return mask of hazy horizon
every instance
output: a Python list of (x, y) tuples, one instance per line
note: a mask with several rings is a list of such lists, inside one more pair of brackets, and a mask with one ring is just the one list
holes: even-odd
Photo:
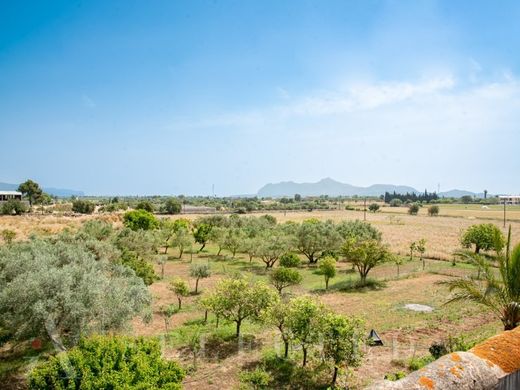
[(494, 193), (520, 193), (520, 184), (514, 180), (520, 168), (520, 22), (520, 3), (511, 0), (498, 3), (479, 1), (372, 1), (154, 2), (152, 6), (137, 2), (82, 2), (58, 1), (47, 4), (32, 1), (0, 5), (0, 182), (18, 183), (30, 177), (45, 186), (74, 189), (97, 195), (134, 194), (211, 195), (214, 184), (216, 196), (255, 194), (262, 185), (283, 181), (314, 182), (326, 177), (354, 185), (399, 184), (430, 191), (458, 189)]

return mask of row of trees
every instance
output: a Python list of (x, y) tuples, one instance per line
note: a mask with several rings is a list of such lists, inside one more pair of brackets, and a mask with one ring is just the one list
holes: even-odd
[[(191, 248), (194, 242), (200, 244), (200, 250), (204, 249), (209, 241), (217, 246), (217, 256), (225, 249), (234, 257), (240, 252), (247, 254), (251, 262), (255, 257), (265, 264), (266, 269), (272, 268), (284, 256), (291, 256), (291, 252), (298, 252), (307, 258), (309, 264), (314, 265), (321, 259), (329, 257), (335, 260), (343, 259), (352, 263), (359, 273), (362, 285), (366, 280), (368, 274), (374, 266), (393, 259), (387, 246), (382, 243), (381, 233), (370, 224), (360, 221), (344, 221), (337, 224), (331, 221), (320, 221), (316, 219), (309, 219), (299, 223), (277, 224), (276, 219), (268, 215), (257, 218), (253, 217), (241, 217), (234, 215), (230, 217), (218, 216), (210, 216), (199, 219), (192, 224), (186, 219), (168, 220), (158, 220), (150, 213), (143, 210), (128, 211), (124, 216), (124, 224), (132, 231), (151, 231), (166, 254), (169, 247), (178, 247), (180, 258), (186, 248)], [(285, 276), (289, 275), (290, 271), (285, 271)]]
[(288, 358), (291, 344), (299, 346), (303, 354), (302, 366), (306, 367), (309, 351), (314, 347), (321, 343), (323, 358), (331, 361), (334, 368), (332, 386), (336, 383), (338, 369), (343, 366), (357, 366), (360, 362), (362, 354), (361, 348), (364, 342), (363, 331), (363, 323), (357, 318), (349, 317), (334, 313), (310, 297), (306, 296), (297, 297), (289, 300), (282, 298), (268, 286), (260, 282), (253, 283), (241, 278), (235, 279), (225, 279), (219, 282), (214, 290), (203, 298), (202, 304), (219, 318), (236, 323), (236, 336), (239, 337), (242, 323), (247, 320), (265, 323), (277, 329), (284, 344), (284, 357)]

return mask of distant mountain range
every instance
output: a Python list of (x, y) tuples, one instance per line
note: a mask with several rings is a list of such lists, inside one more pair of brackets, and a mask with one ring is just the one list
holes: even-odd
[[(67, 189), (63, 189), (48, 187), (43, 187), (43, 191), (51, 195), (61, 197), (80, 196), (84, 196), (84, 192), (75, 190)], [(0, 190), (9, 191), (17, 191), (19, 184), (0, 183)]]
[[(318, 196), (322, 195), (335, 196), (351, 196), (355, 195), (362, 196), (375, 196), (384, 195), (385, 192), (407, 193), (419, 193), (423, 192), (409, 186), (388, 184), (375, 184), (368, 187), (361, 187), (339, 182), (330, 178), (326, 178), (314, 183), (296, 183), (291, 181), (276, 183), (269, 183), (262, 187), (257, 193), (258, 197), (275, 197), (293, 196), (297, 194), (304, 196)], [(437, 194), (442, 197), (460, 197), (464, 195), (477, 196), (481, 195), (469, 191), (457, 190), (456, 189)]]

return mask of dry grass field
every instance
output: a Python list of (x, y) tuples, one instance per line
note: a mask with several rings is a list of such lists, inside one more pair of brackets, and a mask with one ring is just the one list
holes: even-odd
[[(337, 277), (332, 280), (329, 291), (324, 290), (323, 276), (316, 274), (316, 269), (305, 264), (299, 268), (304, 277), (301, 286), (290, 288), (290, 293), (296, 295), (311, 294), (334, 311), (363, 318), (366, 330), (376, 329), (384, 341), (384, 346), (366, 348), (362, 366), (350, 374), (349, 383), (357, 389), (394, 371), (408, 371), (407, 362), (411, 358), (427, 355), (431, 343), (452, 336), (464, 335), (468, 340), (480, 340), (494, 334), (502, 328), (500, 322), (488, 312), (473, 304), (461, 303), (445, 305), (450, 293), (440, 282), (451, 278), (476, 273), (475, 269), (467, 264), (453, 265), (446, 261), (459, 246), (459, 237), (462, 230), (475, 223), (492, 222), (501, 227), (498, 210), (491, 210), (484, 218), (480, 209), (441, 206), (441, 216), (428, 217), (423, 209), (418, 216), (408, 216), (404, 208), (384, 208), (382, 213), (367, 213), (367, 220), (383, 232), (383, 238), (395, 253), (407, 254), (410, 242), (423, 238), (427, 239), (426, 266), (425, 271), (418, 260), (405, 263), (398, 279), (395, 264), (385, 264), (374, 269), (370, 276), (382, 281), (385, 285), (378, 289), (361, 291), (349, 289), (349, 285), (359, 277), (343, 262)], [(216, 257), (216, 248), (210, 245), (201, 253), (185, 253), (182, 259), (177, 259), (177, 250), (170, 250), (165, 267), (165, 277), (149, 286), (154, 299), (152, 322), (147, 324), (135, 318), (130, 334), (163, 337), (165, 356), (180, 360), (188, 368), (194, 363), (183, 342), (182, 334), (201, 323), (205, 313), (197, 303), (201, 295), (192, 295), (184, 299), (182, 310), (173, 316), (169, 333), (165, 335), (165, 324), (160, 312), (161, 306), (178, 303), (175, 295), (167, 287), (172, 278), (180, 276), (194, 286), (194, 280), (189, 278), (189, 268), (192, 263), (207, 262), (211, 265), (212, 277), (200, 281), (201, 292), (210, 291), (217, 281), (237, 271), (255, 280), (268, 280), (264, 264), (255, 259), (251, 264), (243, 254), (234, 259), (225, 253)], [(214, 318), (210, 315), (206, 331), (219, 333), (218, 341), (209, 338), (195, 368), (190, 370), (184, 384), (186, 389), (229, 389), (238, 387), (238, 375), (241, 370), (253, 367), (261, 357), (279, 349), (281, 345), (275, 330), (248, 321), (243, 328), (244, 337), (240, 349), (233, 338), (234, 326), (221, 321), (217, 330)], [(31, 233), (52, 234), (67, 228), (73, 229), (88, 218), (102, 218), (119, 226), (121, 218), (119, 214), (97, 216), (50, 216), (31, 215), (19, 217), (0, 217), (0, 229), (11, 229), (17, 232), (17, 239), (28, 237)], [(363, 219), (363, 211), (334, 210), (327, 211), (271, 213), (279, 222), (303, 220), (309, 218), (330, 219), (337, 221), (348, 219)], [(512, 222), (514, 244), (520, 241), (520, 210), (509, 211)], [(404, 306), (410, 303), (427, 305), (433, 308), (432, 313), (421, 313), (408, 310)], [(198, 215), (182, 215), (177, 217), (196, 219)], [(291, 350), (294, 357), (301, 351)], [(156, 271), (160, 275), (160, 267), (156, 264)]]

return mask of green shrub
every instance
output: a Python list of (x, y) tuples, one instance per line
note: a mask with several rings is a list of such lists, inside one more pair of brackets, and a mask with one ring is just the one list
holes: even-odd
[(415, 357), (411, 358), (408, 362), (408, 368), (413, 371), (419, 370), (420, 369), (437, 359), (430, 355), (425, 355), (427, 356), (419, 357)]
[(95, 206), (92, 202), (85, 200), (78, 199), (73, 201), (72, 206), (72, 211), (83, 214), (91, 214), (95, 211)]
[(280, 266), (288, 268), (293, 268), (298, 267), (301, 263), (301, 261), (299, 257), (294, 253), (289, 252), (284, 254), (280, 257)]
[(390, 207), (397, 207), (401, 206), (403, 202), (399, 199), (397, 198), (395, 198), (391, 200), (389, 204), (390, 204)]
[(123, 221), (124, 225), (134, 231), (141, 230), (150, 230), (154, 229), (158, 226), (158, 222), (154, 215), (147, 211), (143, 210), (133, 210), (125, 213), (123, 217)]
[(147, 200), (143, 200), (143, 201), (138, 202), (135, 208), (137, 210), (142, 210), (146, 211), (150, 213), (153, 213), (154, 211), (153, 205), (148, 201)]
[(1, 210), (1, 214), (8, 215), (19, 215), (27, 211), (27, 209), (24, 203), (20, 201), (15, 199), (11, 199), (4, 203), (3, 204)]
[(181, 383), (185, 374), (176, 362), (163, 360), (161, 354), (160, 342), (156, 339), (149, 339), (118, 336), (95, 336), (87, 339), (82, 339), (77, 347), (52, 357), (46, 362), (36, 367), (29, 375), (29, 389), (54, 389), (59, 390), (78, 389), (181, 389)]
[(158, 278), (151, 263), (137, 256), (134, 252), (128, 251), (124, 251), (121, 257), (120, 262), (124, 265), (132, 269), (138, 277), (142, 278), (144, 282), (147, 286), (152, 284), (156, 280), (158, 280)]
[(408, 213), (411, 215), (417, 215), (419, 211), (419, 205), (417, 203), (413, 203), (408, 206)]
[(428, 215), (431, 216), (437, 216), (439, 213), (439, 206), (435, 205), (432, 205), (428, 207)]
[(400, 380), (406, 376), (406, 373), (402, 371), (396, 371), (398, 372), (386, 374), (384, 378), (385, 380), (394, 381)]
[(239, 376), (240, 382), (247, 385), (251, 388), (256, 390), (257, 389), (268, 389), (269, 384), (272, 380), (271, 376), (266, 370), (259, 368), (254, 369), (256, 370), (250, 371), (245, 371), (241, 372)]

